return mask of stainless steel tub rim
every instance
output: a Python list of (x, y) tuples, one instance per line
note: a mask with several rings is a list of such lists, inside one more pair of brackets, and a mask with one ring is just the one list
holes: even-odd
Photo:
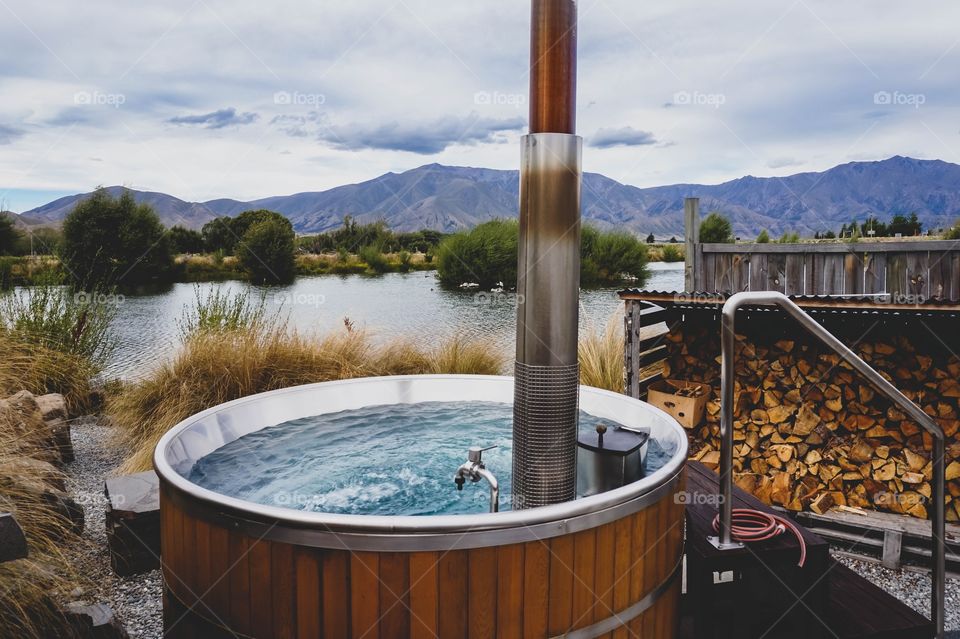
[(509, 403), (513, 400), (513, 377), (458, 375), (412, 375), (354, 379), (305, 385), (261, 393), (212, 407), (179, 423), (163, 436), (154, 452), (154, 467), (169, 495), (191, 511), (210, 520), (229, 521), (233, 527), (264, 538), (297, 542), (312, 546), (407, 550), (432, 548), (474, 547), (545, 538), (595, 526), (640, 510), (677, 489), (688, 449), (685, 431), (671, 416), (646, 403), (615, 392), (589, 387), (580, 387), (580, 406), (585, 412), (631, 426), (644, 426), (673, 455), (664, 466), (636, 482), (608, 492), (568, 502), (524, 510), (460, 515), (394, 516), (322, 513), (259, 504), (217, 493), (193, 483), (184, 476), (199, 458), (249, 433), (301, 417), (377, 405), (439, 401), (493, 401)]

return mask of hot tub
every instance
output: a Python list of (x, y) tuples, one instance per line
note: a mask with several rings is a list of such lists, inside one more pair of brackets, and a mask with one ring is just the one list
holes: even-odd
[(161, 486), (162, 551), (165, 631), (169, 637), (529, 637), (598, 637), (625, 627), (642, 637), (674, 637), (677, 627), (683, 535), (683, 474), (688, 445), (683, 429), (663, 411), (624, 395), (587, 387), (580, 388), (580, 408), (592, 415), (631, 426), (643, 426), (672, 455), (661, 468), (624, 487), (566, 503), (524, 510), (464, 515), (401, 516), (333, 514), (258, 504), (213, 492), (185, 479), (196, 460), (252, 432), (307, 416), (386, 404), (469, 401), (512, 402), (512, 377), (435, 375), (370, 378), (314, 384), (264, 393), (213, 407), (178, 424), (159, 442), (154, 459)]

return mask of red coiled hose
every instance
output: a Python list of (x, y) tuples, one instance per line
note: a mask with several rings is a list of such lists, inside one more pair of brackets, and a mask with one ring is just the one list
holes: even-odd
[[(743, 543), (747, 543), (766, 540), (778, 536), (788, 529), (794, 534), (798, 541), (800, 548), (799, 568), (803, 566), (806, 558), (806, 547), (805, 542), (800, 531), (794, 523), (786, 518), (773, 514), (751, 509), (737, 508), (732, 511), (731, 531), (733, 539)], [(719, 513), (713, 521), (713, 528), (718, 534), (720, 530)]]

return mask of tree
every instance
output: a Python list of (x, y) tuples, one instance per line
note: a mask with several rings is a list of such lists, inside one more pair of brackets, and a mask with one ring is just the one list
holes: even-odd
[(756, 239), (756, 243), (770, 243), (770, 236), (767, 230), (763, 229), (759, 234)]
[(236, 246), (236, 253), (242, 266), (249, 276), (252, 282), (262, 284), (279, 284), (288, 283), (294, 279), (295, 271), (295, 234), (289, 221), (278, 214), (274, 214), (280, 217), (263, 216), (249, 226)]
[(719, 212), (712, 212), (701, 222), (699, 234), (699, 241), (702, 243), (730, 243), (734, 242), (733, 230), (730, 221)]
[(199, 253), (203, 252), (205, 245), (203, 237), (200, 232), (177, 225), (169, 229), (169, 239), (172, 251), (179, 254), (188, 253)]
[(875, 216), (871, 216), (866, 218), (861, 228), (863, 234), (869, 237), (884, 237), (890, 235), (889, 229), (887, 225), (881, 221)]
[(63, 238), (61, 256), (68, 281), (76, 288), (87, 290), (113, 286), (126, 289), (169, 282), (173, 262), (166, 231), (150, 205), (137, 203), (129, 191), (124, 190), (118, 199), (102, 188), (98, 188), (91, 197), (78, 204), (65, 218), (62, 227)]
[(0, 255), (10, 255), (14, 253), (21, 237), (20, 231), (16, 228), (14, 220), (11, 216), (13, 214), (0, 211)]
[(909, 217), (899, 214), (893, 216), (889, 225), (889, 234), (895, 236), (898, 232), (903, 236), (908, 236), (919, 235), (922, 229), (922, 223), (920, 222), (916, 213), (912, 213)]
[(231, 228), (231, 218), (225, 217), (218, 217), (204, 224), (201, 230), (201, 234), (204, 244), (205, 250), (212, 253), (221, 252), (227, 254), (232, 254), (238, 238), (234, 234)]
[(650, 233), (647, 237), (645, 241), (647, 244), (651, 244), (655, 243), (655, 238), (653, 233)]

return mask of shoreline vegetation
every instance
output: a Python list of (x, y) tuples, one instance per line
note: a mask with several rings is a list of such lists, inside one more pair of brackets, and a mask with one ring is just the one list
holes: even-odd
[[(347, 215), (339, 228), (311, 235), (297, 236), (289, 219), (279, 213), (265, 209), (245, 211), (233, 217), (224, 216), (211, 219), (199, 231), (178, 226), (166, 229), (150, 205), (137, 203), (129, 190), (115, 197), (101, 187), (67, 214), (61, 228), (22, 230), (7, 216), (0, 216), (0, 289), (47, 284), (67, 284), (77, 291), (153, 292), (174, 283), (244, 280), (257, 284), (288, 284), (299, 276), (398, 273), (435, 270), (443, 288), (513, 289), (516, 281), (518, 222), (514, 219), (495, 219), (449, 235), (433, 230), (402, 232), (391, 230), (383, 220), (364, 224)], [(648, 261), (683, 262), (685, 247), (674, 237), (660, 244), (651, 233), (644, 240), (627, 230), (602, 230), (585, 223), (581, 231), (581, 286), (587, 288), (629, 284), (642, 287), (648, 275)], [(872, 216), (863, 223), (844, 224), (837, 237), (831, 230), (804, 241), (794, 231), (773, 240), (765, 229), (756, 239), (757, 243), (857, 242), (898, 236), (926, 240), (917, 216), (894, 215), (888, 224)], [(730, 219), (715, 210), (702, 219), (700, 242), (737, 242)], [(945, 239), (960, 238), (960, 223), (942, 234)]]
[[(194, 307), (186, 310), (179, 324), (181, 346), (175, 354), (138, 381), (121, 384), (108, 396), (105, 412), (121, 432), (119, 444), (132, 452), (119, 471), (129, 473), (150, 469), (154, 446), (168, 429), (191, 415), (213, 406), (238, 398), (280, 388), (316, 382), (374, 376), (420, 374), (469, 374), (498, 375), (506, 373), (507, 359), (483, 342), (454, 335), (426, 348), (401, 338), (379, 345), (370, 333), (358, 329), (346, 318), (343, 329), (323, 334), (302, 333), (289, 327), (281, 311), (267, 309), (265, 298), (216, 290), (202, 297), (198, 292)], [(621, 319), (614, 317), (604, 328), (583, 333), (580, 344), (581, 382), (610, 390), (623, 392), (623, 352), (620, 336)]]

